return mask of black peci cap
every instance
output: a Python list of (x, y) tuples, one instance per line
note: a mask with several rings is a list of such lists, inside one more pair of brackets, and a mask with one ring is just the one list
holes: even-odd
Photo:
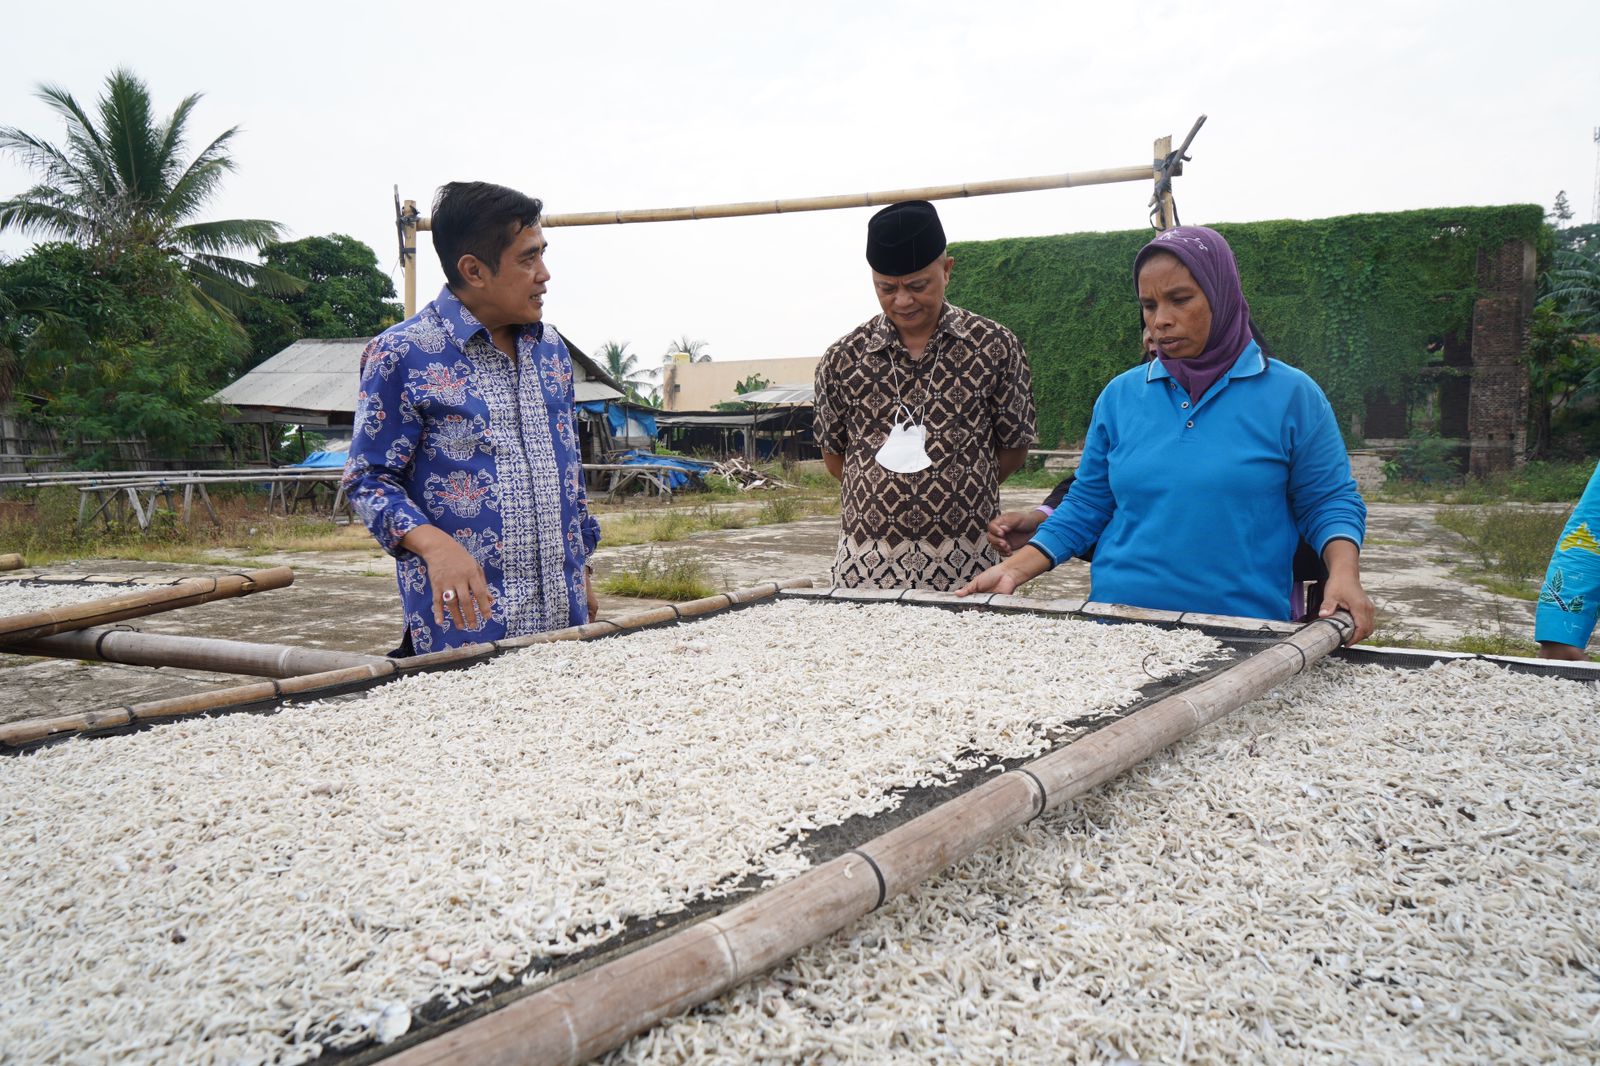
[(917, 272), (936, 260), (946, 250), (946, 238), (937, 213), (932, 204), (926, 201), (918, 200), (896, 203), (876, 213), (869, 222), (866, 257), (873, 270), (888, 276), (901, 276)]

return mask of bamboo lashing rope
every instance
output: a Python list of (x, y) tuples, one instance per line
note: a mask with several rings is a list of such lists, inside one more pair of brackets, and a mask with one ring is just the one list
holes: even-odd
[(1353, 620), (1343, 613), (1318, 621), (1194, 687), (1165, 698), (1021, 768), (1004, 773), (855, 849), (714, 917), (519, 1000), (387, 1059), (385, 1066), (575, 1064), (594, 1059), (667, 1017), (709, 1000), (867, 914), (881, 904), (1042, 813), (1105, 782), (1307, 668), (1339, 646), (1353, 630)]

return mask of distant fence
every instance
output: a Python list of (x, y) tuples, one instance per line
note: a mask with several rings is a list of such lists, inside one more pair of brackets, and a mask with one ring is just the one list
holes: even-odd
[[(21, 417), (13, 408), (0, 409), (0, 475), (54, 471), (68, 468), (71, 458), (59, 434), (48, 425)], [(192, 455), (175, 458), (152, 456), (147, 440), (135, 437), (108, 441), (84, 441), (89, 447), (114, 449), (116, 461), (113, 465), (121, 469), (158, 471), (228, 465), (232, 462), (228, 446), (220, 443), (196, 449)]]

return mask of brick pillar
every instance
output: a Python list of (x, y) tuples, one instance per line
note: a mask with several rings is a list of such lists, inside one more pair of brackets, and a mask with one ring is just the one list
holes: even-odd
[(1536, 265), (1535, 250), (1530, 241), (1511, 240), (1492, 252), (1480, 251), (1478, 259), (1478, 286), (1480, 295), (1474, 306), (1471, 348), (1471, 380), (1468, 415), (1469, 471), (1477, 476), (1510, 469), (1525, 459), (1529, 388), (1526, 355), (1528, 322), (1534, 302)]

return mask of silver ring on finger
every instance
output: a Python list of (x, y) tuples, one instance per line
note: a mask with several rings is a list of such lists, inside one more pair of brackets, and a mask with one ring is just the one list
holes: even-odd
[(446, 603), (454, 601), (456, 597), (456, 592), (452, 589), (447, 589), (442, 592), (441, 597), (442, 601)]

